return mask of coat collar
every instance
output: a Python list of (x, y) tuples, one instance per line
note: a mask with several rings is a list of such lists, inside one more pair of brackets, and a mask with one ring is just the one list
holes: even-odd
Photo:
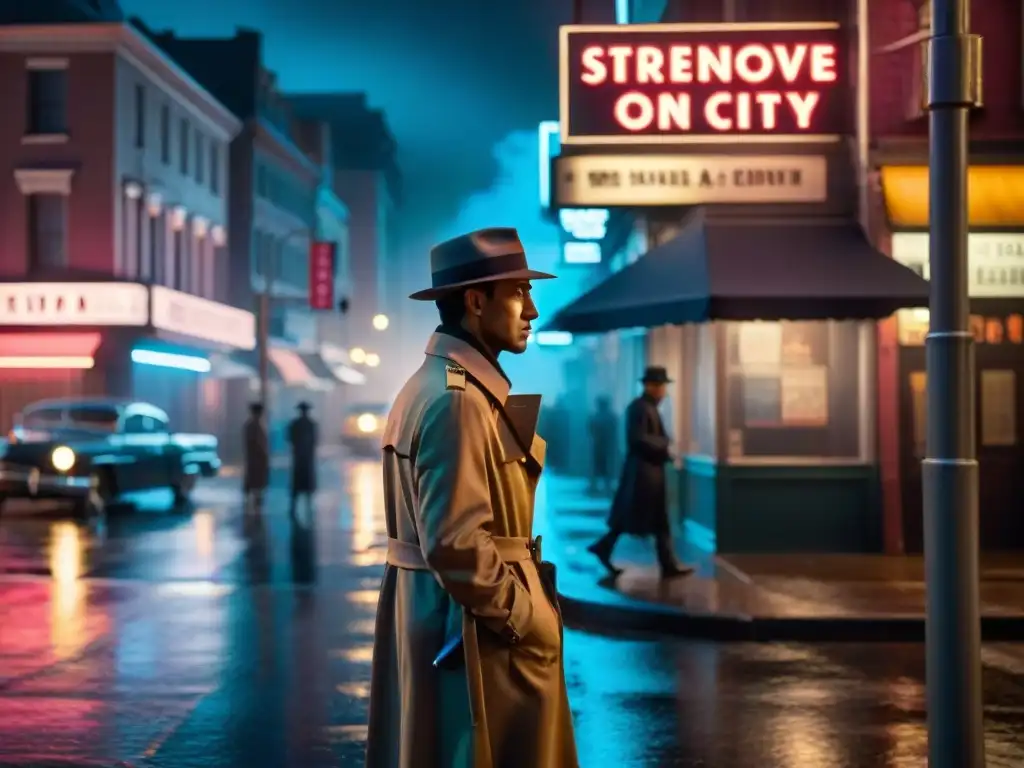
[(464, 368), (504, 406), (510, 391), (510, 384), (493, 365), (482, 354), (466, 341), (444, 333), (435, 332), (429, 340), (425, 351), (425, 355), (446, 359)]

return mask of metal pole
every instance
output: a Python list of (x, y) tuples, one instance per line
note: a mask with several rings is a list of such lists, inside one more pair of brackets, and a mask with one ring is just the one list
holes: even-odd
[(983, 736), (980, 638), (978, 538), (978, 468), (975, 443), (974, 346), (969, 324), (967, 266), (967, 123), (969, 109), (980, 102), (980, 38), (968, 35), (969, 0), (932, 0), (932, 36), (928, 43), (930, 131), (930, 329), (926, 344), (928, 393), (927, 452), (923, 463), (924, 531), (927, 589), (926, 647), (929, 761), (930, 768), (982, 768), (985, 764)]

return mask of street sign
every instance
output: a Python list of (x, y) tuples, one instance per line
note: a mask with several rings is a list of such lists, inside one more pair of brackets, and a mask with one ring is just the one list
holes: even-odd
[(309, 305), (312, 310), (333, 310), (335, 305), (334, 285), (336, 250), (336, 244), (332, 242), (315, 241), (310, 244), (309, 271)]

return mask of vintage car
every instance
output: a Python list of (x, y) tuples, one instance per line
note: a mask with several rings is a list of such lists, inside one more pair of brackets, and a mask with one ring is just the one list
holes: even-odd
[(176, 510), (183, 510), (198, 477), (216, 476), (220, 468), (217, 439), (211, 435), (170, 433), (167, 413), (145, 402), (105, 399), (42, 400), (27, 407), (19, 414), (0, 455), (0, 505), (10, 499), (69, 500), (80, 515), (94, 514), (115, 503), (130, 502), (132, 494), (157, 488), (173, 490)]
[(352, 454), (360, 456), (379, 456), (381, 449), (381, 441), (386, 423), (389, 408), (387, 404), (362, 404), (354, 405), (348, 408), (342, 423), (341, 442)]

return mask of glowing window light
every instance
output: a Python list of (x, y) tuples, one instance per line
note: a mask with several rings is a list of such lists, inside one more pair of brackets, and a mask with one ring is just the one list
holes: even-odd
[(550, 207), (551, 178), (550, 180), (551, 160), (560, 148), (559, 134), (560, 126), (558, 121), (542, 121), (538, 127), (539, 163), (539, 198), (541, 207), (545, 209)]
[(615, 6), (616, 24), (627, 24), (631, 23), (630, 15), (630, 10), (631, 0), (615, 0)]
[(561, 209), (559, 213), (559, 220), (563, 230), (577, 240), (603, 240), (607, 233), (607, 225), (610, 215), (608, 209)]
[(90, 369), (94, 367), (94, 359), (90, 356), (6, 356), (0, 358), (0, 369), (75, 369), (79, 370)]
[(600, 243), (591, 241), (592, 242), (568, 242), (563, 244), (563, 261), (567, 264), (596, 264), (601, 262), (601, 250)]
[(211, 363), (207, 359), (199, 357), (144, 349), (134, 349), (131, 354), (132, 361), (141, 364), (205, 373), (211, 371)]

